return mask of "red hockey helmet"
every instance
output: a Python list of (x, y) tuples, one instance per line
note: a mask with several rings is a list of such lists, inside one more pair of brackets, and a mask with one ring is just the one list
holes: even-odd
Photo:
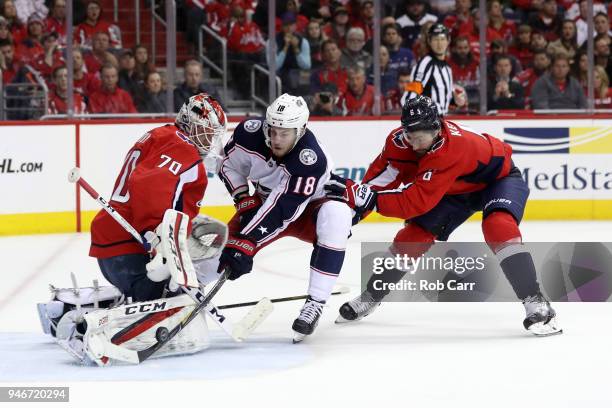
[(190, 97), (188, 101), (184, 103), (178, 113), (175, 123), (186, 134), (190, 140), (198, 149), (203, 156), (207, 155), (211, 150), (211, 148), (221, 142), (226, 132), (227, 121), (226, 116), (219, 102), (209, 95), (205, 93), (200, 94)]

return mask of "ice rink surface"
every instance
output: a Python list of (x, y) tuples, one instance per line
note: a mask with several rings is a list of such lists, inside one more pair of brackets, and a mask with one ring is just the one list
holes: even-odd
[[(391, 241), (399, 224), (360, 224), (353, 232), (339, 284), (351, 287), (351, 293), (332, 298), (314, 335), (301, 344), (292, 345), (290, 326), (303, 303), (293, 302), (274, 305), (276, 309), (246, 343), (234, 343), (211, 322), (211, 348), (193, 356), (149, 360), (139, 366), (81, 367), (41, 332), (34, 303), (49, 299), (48, 283), (61, 287), (71, 286), (69, 274), (74, 271), (80, 284), (86, 287), (94, 277), (103, 281), (94, 260), (88, 257), (89, 234), (62, 234), (0, 238), (0, 262), (3, 282), (0, 286), (0, 385), (70, 386), (70, 406), (79, 407), (256, 407), (455, 407), (612, 407), (612, 303), (555, 303), (564, 335), (536, 339), (522, 328), (523, 308), (519, 303), (428, 303), (384, 304), (373, 315), (353, 325), (334, 325), (339, 305), (359, 293), (360, 241)], [(215, 299), (217, 305), (269, 297), (286, 296), (306, 293), (311, 246), (290, 238), (277, 242), (257, 255), (253, 273), (226, 285)], [(526, 222), (521, 225), (525, 241), (611, 241), (611, 222)], [(480, 223), (467, 223), (454, 233), (452, 241), (482, 241)], [(226, 313), (237, 320), (246, 312), (245, 308)]]

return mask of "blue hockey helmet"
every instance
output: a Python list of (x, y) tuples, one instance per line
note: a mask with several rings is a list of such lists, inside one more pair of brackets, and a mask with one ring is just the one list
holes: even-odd
[(416, 96), (418, 97), (406, 101), (402, 109), (401, 122), (403, 130), (407, 133), (422, 130), (430, 130), (435, 131), (441, 129), (441, 121), (437, 106), (432, 100), (432, 99), (426, 96)]

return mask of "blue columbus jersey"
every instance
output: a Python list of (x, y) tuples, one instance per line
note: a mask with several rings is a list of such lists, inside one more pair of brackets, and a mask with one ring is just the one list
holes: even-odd
[(280, 159), (273, 157), (271, 150), (266, 144), (263, 130), (264, 118), (256, 118), (243, 121), (235, 129), (233, 135), (224, 147), (224, 157), (221, 163), (219, 174), (227, 189), (233, 197), (241, 193), (249, 191), (249, 186), (253, 187), (264, 203), (252, 220), (241, 232), (260, 244), (264, 243), (280, 234), (288, 225), (299, 217), (310, 201), (324, 197), (323, 185), (329, 180), (332, 165), (331, 161), (312, 132), (307, 129), (294, 148), (284, 157)]

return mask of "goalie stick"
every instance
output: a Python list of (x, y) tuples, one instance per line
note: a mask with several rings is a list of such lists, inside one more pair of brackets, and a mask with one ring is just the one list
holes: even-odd
[[(225, 317), (219, 311), (210, 301), (213, 295), (223, 283), (220, 277), (209, 293), (205, 295), (200, 290), (184, 288), (184, 292), (188, 294), (195, 301), (199, 304), (193, 312), (205, 310), (208, 316), (225, 332), (236, 341), (243, 341), (271, 312), (273, 307), (269, 300), (265, 298), (256, 303), (254, 308), (242, 318), (240, 322), (234, 324)], [(147, 252), (151, 252), (151, 247), (133, 227), (128, 221), (124, 218), (86, 181), (80, 176), (80, 168), (76, 167), (69, 171), (68, 179), (70, 182), (75, 183), (85, 190), (92, 198), (96, 200), (109, 215), (141, 244)], [(197, 313), (190, 318), (191, 314), (187, 317), (185, 322), (176, 326), (182, 326), (176, 333), (197, 315)], [(171, 337), (177, 334), (172, 332)]]
[[(295, 296), (269, 299), (269, 303), (276, 303), (307, 299), (309, 295), (297, 295)], [(244, 307), (256, 305), (259, 301), (248, 301), (250, 302), (237, 303), (218, 306), (217, 308), (221, 310), (228, 309)], [(332, 292), (331, 295), (338, 295), (347, 293), (351, 290), (347, 287), (341, 287), (336, 291)]]

